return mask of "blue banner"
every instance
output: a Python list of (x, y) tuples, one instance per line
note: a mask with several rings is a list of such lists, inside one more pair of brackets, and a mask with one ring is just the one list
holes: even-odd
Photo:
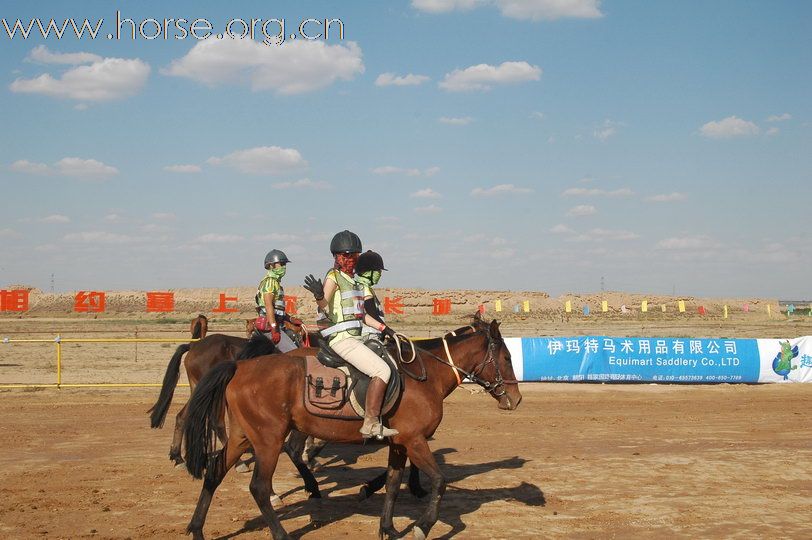
[(758, 382), (761, 368), (758, 339), (646, 338), (623, 338), (600, 336), (580, 336), (561, 338), (521, 338), (524, 381), (667, 382), (706, 383), (735, 382)]

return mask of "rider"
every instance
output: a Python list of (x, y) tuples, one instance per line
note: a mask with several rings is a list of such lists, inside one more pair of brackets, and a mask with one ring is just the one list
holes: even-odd
[(284, 328), (284, 322), (289, 320), (292, 324), (299, 325), (303, 324), (300, 320), (287, 314), (284, 291), (280, 282), (286, 271), (286, 264), (290, 262), (285, 253), (280, 250), (274, 249), (267, 253), (264, 262), (267, 273), (259, 284), (255, 298), (257, 312), (259, 316), (256, 322), (256, 329), (272, 340), (279, 350), (284, 353), (297, 348), (296, 344)]
[(336, 234), (331, 241), (330, 249), (334, 257), (334, 267), (327, 272), (324, 283), (310, 275), (305, 278), (305, 288), (313, 293), (321, 314), (328, 320), (320, 334), (328, 340), (328, 344), (339, 356), (370, 377), (370, 381), (366, 395), (364, 420), (360, 432), (364, 438), (393, 436), (398, 434), (397, 430), (383, 426), (380, 416), (386, 389), (391, 374), (388, 364), (363, 344), (361, 329), (364, 323), (386, 333), (388, 327), (363, 312), (364, 296), (362, 287), (354, 278), (355, 268), (362, 248), (361, 239), (354, 233), (346, 230)]
[[(381, 272), (385, 270), (382, 256), (374, 251), (368, 250), (359, 256), (356, 266), (356, 281), (363, 286), (364, 306), (365, 313), (373, 318), (378, 324), (373, 327), (365, 323), (362, 328), (362, 336), (366, 339), (381, 339), (386, 330), (391, 337), (395, 334), (385, 323), (383, 310), (373, 288), (379, 281), (381, 277)], [(382, 324), (385, 329), (384, 331), (379, 330)]]

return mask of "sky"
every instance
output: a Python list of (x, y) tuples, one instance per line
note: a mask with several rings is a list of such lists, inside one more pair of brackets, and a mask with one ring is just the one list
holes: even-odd
[[(812, 3), (793, 1), (638, 2), (615, 0), (417, 0), (322, 2), (297, 0), (285, 2), (3, 2), (0, 12), (0, 109), (4, 128), (0, 137), (0, 285), (25, 284), (58, 291), (246, 286), (260, 281), (265, 252), (282, 248), (291, 260), (284, 284), (300, 284), (305, 274), (324, 274), (331, 265), (330, 238), (346, 228), (383, 256), (387, 269), (379, 286), (565, 292), (612, 290), (658, 294), (810, 298), (812, 164)], [(49, 20), (101, 23), (96, 37), (77, 37), (69, 25), (61, 38), (40, 35), (36, 18), (47, 28)], [(234, 19), (257, 20), (253, 37), (219, 37)], [(205, 21), (193, 36), (189, 26), (196, 18), (211, 22), (212, 36), (205, 38)], [(17, 20), (32, 32), (9, 34)], [(245, 29), (237, 20), (228, 27), (237, 36)], [(284, 19), (285, 41), (277, 40)]]

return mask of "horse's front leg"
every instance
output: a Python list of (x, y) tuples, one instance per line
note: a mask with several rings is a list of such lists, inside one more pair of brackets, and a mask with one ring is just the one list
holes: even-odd
[(389, 457), (386, 481), (386, 494), (380, 523), (379, 534), (380, 538), (397, 538), (400, 536), (393, 525), (393, 520), (394, 506), (399, 491), (406, 460), (406, 455), (405, 448), (399, 445), (391, 444), (389, 451)]
[(182, 464), (184, 461), (181, 454), (181, 448), (183, 432), (183, 425), (185, 420), (188, 407), (188, 403), (177, 413), (175, 426), (173, 434), (173, 438), (170, 449), (169, 458), (174, 462), (176, 466)]
[(407, 444), (407, 454), (413, 465), (415, 465), (429, 477), (431, 484), (429, 502), (426, 510), (414, 526), (413, 537), (417, 540), (425, 540), (430, 530), (437, 521), (439, 512), (439, 505), (446, 488), (446, 483), (425, 438), (419, 437)]

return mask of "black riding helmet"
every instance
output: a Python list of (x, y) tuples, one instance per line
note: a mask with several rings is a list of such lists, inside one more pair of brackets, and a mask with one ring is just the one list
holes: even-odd
[(330, 248), (332, 254), (335, 255), (339, 253), (361, 253), (362, 249), (362, 244), (360, 238), (354, 233), (348, 230), (344, 230), (336, 234), (331, 241)]
[(269, 269), (272, 264), (277, 263), (281, 263), (286, 264), (290, 262), (285, 253), (280, 250), (274, 249), (267, 253), (264, 260), (264, 265), (265, 269)]
[(367, 271), (386, 270), (383, 260), (381, 255), (371, 250), (368, 250), (360, 255), (356, 264), (355, 269), (356, 274), (362, 274)]

